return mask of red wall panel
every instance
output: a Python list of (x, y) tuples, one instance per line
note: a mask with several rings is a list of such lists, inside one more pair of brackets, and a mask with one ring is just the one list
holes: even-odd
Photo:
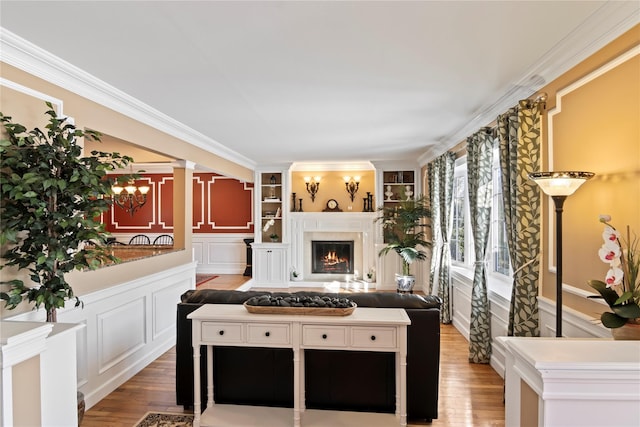
[[(193, 173), (193, 233), (253, 233), (253, 214), (252, 210), (253, 184), (211, 173)], [(121, 208), (114, 205), (104, 216), (105, 228), (111, 232), (170, 233), (173, 229), (173, 176), (169, 174), (142, 174), (141, 179), (136, 181), (137, 185), (144, 184), (151, 186), (145, 205), (132, 216)]]

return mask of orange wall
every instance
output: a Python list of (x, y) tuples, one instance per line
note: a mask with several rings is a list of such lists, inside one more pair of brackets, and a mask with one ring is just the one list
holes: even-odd
[[(367, 191), (374, 195), (375, 189), (375, 175), (373, 171), (367, 170), (351, 170), (347, 171), (301, 171), (292, 172), (291, 177), (291, 191), (295, 193), (297, 199), (303, 198), (303, 212), (320, 212), (326, 208), (326, 204), (329, 199), (335, 199), (338, 203), (339, 208), (346, 212), (362, 212), (364, 207), (363, 198), (367, 197)], [(313, 203), (309, 194), (306, 189), (304, 177), (321, 177), (320, 188)], [(353, 202), (346, 190), (344, 176), (360, 176), (360, 183), (358, 191), (355, 195)], [(374, 197), (373, 206), (376, 206), (376, 201)]]
[[(194, 233), (253, 233), (252, 204), (253, 184), (211, 173), (193, 173), (193, 216), (192, 229)], [(141, 174), (141, 178), (135, 183), (148, 185), (151, 187), (146, 204), (132, 216), (118, 206), (114, 206), (105, 214), (103, 221), (108, 232), (170, 233), (173, 231), (173, 174)]]
[[(594, 172), (596, 176), (585, 184), (573, 195), (568, 197), (564, 205), (563, 222), (563, 283), (588, 293), (595, 293), (586, 282), (591, 279), (603, 279), (608, 267), (598, 259), (597, 252), (602, 243), (602, 225), (598, 220), (598, 214), (611, 214), (615, 227), (622, 229), (628, 225), (640, 236), (640, 54), (614, 67), (611, 62), (640, 44), (640, 26), (637, 26), (542, 89), (549, 96), (546, 115), (543, 122), (543, 170), (581, 170)], [(553, 203), (545, 196), (542, 214), (543, 234), (542, 287), (541, 294), (555, 301), (555, 274), (549, 270), (549, 257), (555, 265), (552, 249), (554, 245), (553, 215), (549, 210)], [(589, 300), (583, 296), (565, 292), (564, 304), (595, 318), (605, 307)], [(586, 78), (595, 72), (601, 74), (587, 82)]]

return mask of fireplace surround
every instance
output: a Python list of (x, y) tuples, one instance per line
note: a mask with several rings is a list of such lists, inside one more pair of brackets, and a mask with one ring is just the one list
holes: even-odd
[[(377, 258), (375, 247), (375, 213), (339, 213), (308, 213), (303, 212), (299, 213), (290, 213), (288, 220), (291, 239), (291, 263), (301, 275), (301, 281), (314, 283), (332, 281), (349, 281), (355, 278), (362, 279), (363, 274), (371, 268), (376, 266)], [(312, 241), (339, 242), (352, 241), (353, 254), (351, 258), (351, 268), (348, 273), (340, 272), (314, 272), (312, 246)]]

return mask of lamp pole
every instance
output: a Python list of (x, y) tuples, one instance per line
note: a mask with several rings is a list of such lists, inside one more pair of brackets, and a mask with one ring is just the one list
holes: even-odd
[(562, 337), (562, 219), (563, 205), (566, 198), (573, 193), (585, 182), (594, 176), (593, 172), (570, 171), (556, 171), (552, 172), (537, 172), (528, 174), (530, 179), (537, 183), (544, 193), (552, 197), (555, 206), (556, 218), (556, 237), (555, 241), (556, 247), (556, 337)]
[(562, 247), (562, 221), (563, 205), (567, 196), (551, 196), (554, 202), (556, 215), (556, 337), (562, 337), (562, 276), (563, 272), (562, 265), (563, 267), (562, 254), (563, 250)]

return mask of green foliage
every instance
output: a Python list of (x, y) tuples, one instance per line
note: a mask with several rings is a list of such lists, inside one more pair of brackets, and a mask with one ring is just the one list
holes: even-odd
[(419, 261), (427, 259), (427, 254), (422, 248), (430, 247), (431, 243), (426, 240), (425, 231), (426, 224), (423, 220), (431, 217), (431, 213), (427, 206), (427, 200), (425, 196), (421, 196), (416, 199), (399, 202), (391, 206), (383, 206), (378, 209), (380, 216), (375, 220), (382, 223), (384, 236), (387, 245), (379, 253), (380, 257), (393, 250), (402, 258), (403, 275), (410, 275), (410, 265), (415, 261)]
[(640, 318), (640, 306), (633, 302), (628, 302), (628, 298), (620, 297), (618, 295), (615, 291), (610, 288), (608, 288), (604, 282), (597, 280), (589, 280), (588, 284), (597, 291), (613, 311), (613, 313), (609, 312), (602, 313), (601, 318), (602, 324), (608, 328), (619, 328), (628, 322), (628, 319), (633, 319)]
[[(55, 314), (55, 309), (63, 307), (66, 300), (75, 298), (77, 307), (81, 303), (65, 279), (65, 274), (73, 270), (95, 269), (107, 261), (117, 261), (106, 248), (106, 233), (99, 216), (107, 210), (112, 202), (106, 195), (110, 195), (113, 182), (106, 172), (124, 167), (132, 161), (131, 157), (94, 150), (90, 156), (83, 156), (79, 138), (99, 141), (99, 132), (77, 129), (63, 117), (58, 117), (51, 104), (47, 103), (49, 109), (45, 114), (49, 117), (45, 132), (37, 128), (29, 131), (0, 112), (0, 120), (6, 132), (0, 143), (0, 189), (2, 193), (0, 243), (5, 266), (15, 266), (29, 271), (33, 286), (28, 286), (20, 280), (5, 281), (0, 283), (9, 287), (8, 292), (0, 292), (0, 297), (9, 309), (13, 309), (24, 299), (34, 303), (37, 309), (43, 304), (49, 317)], [(122, 176), (119, 181), (127, 180), (130, 176)]]

